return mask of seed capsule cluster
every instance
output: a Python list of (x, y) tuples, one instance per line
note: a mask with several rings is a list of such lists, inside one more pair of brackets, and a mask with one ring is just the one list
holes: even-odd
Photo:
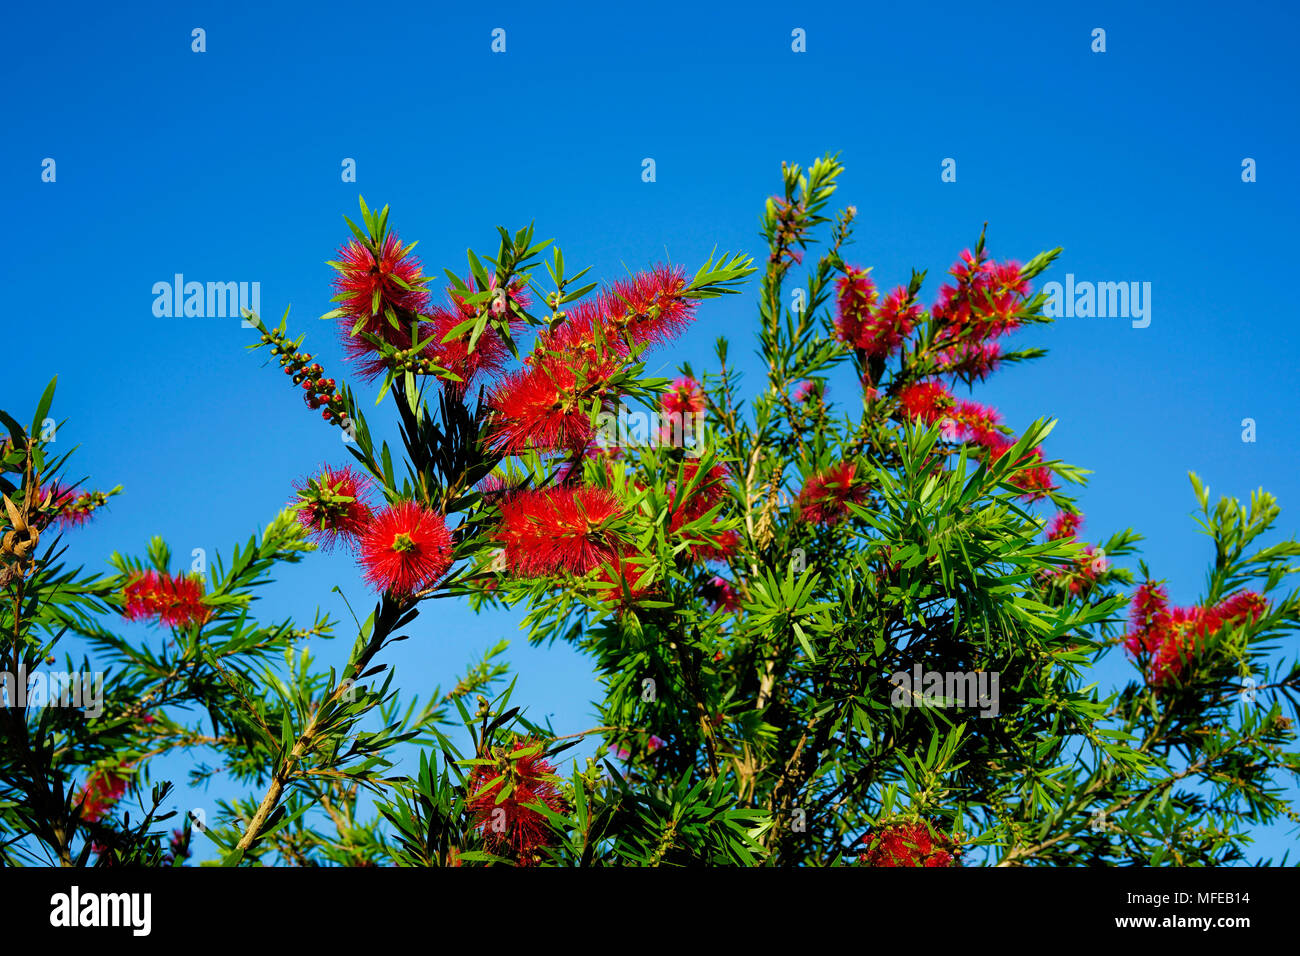
[(261, 343), (270, 345), (286, 375), (290, 375), (292, 382), (303, 389), (305, 403), (312, 409), (322, 408), (322, 418), (332, 424), (343, 425), (347, 419), (344, 398), (336, 391), (337, 383), (333, 378), (323, 377), (324, 371), (321, 365), (312, 361), (313, 355), (298, 351), (297, 346), (278, 330), (262, 333)]

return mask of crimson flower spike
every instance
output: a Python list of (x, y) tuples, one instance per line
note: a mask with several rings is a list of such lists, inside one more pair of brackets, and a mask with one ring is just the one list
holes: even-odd
[(468, 808), (476, 828), (482, 833), (485, 846), (493, 853), (512, 852), (520, 866), (530, 866), (540, 861), (541, 851), (551, 843), (551, 830), (546, 817), (528, 805), (540, 803), (555, 812), (562, 812), (566, 806), (554, 779), (554, 768), (544, 758), (540, 741), (518, 741), (508, 750), (503, 747), (494, 748), (487, 757), (489, 763), (476, 765), (467, 784)]
[(349, 465), (336, 470), (325, 465), (317, 475), (297, 485), (297, 514), (300, 524), (327, 551), (341, 540), (354, 543), (369, 526), (373, 517), (373, 512), (365, 499), (372, 487), (368, 479), (354, 471)]
[(407, 598), (437, 582), (450, 567), (453, 559), (453, 541), (443, 516), (412, 501), (404, 500), (392, 505), (375, 516), (361, 535), (358, 544), (360, 559), (367, 581), (378, 590), (388, 592), (399, 598)]

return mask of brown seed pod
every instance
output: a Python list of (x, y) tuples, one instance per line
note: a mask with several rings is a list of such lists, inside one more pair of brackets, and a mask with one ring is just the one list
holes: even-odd
[(0, 543), (0, 554), (13, 556), (22, 561), (28, 560), (39, 542), (39, 532), (34, 528), (25, 528), (21, 531), (13, 530), (6, 532)]

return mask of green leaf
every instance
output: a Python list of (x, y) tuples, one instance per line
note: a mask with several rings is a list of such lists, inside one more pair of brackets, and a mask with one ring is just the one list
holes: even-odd
[(57, 382), (57, 375), (51, 379), (38, 403), (30, 433), (33, 437), (40, 435), (42, 431), (42, 426), (51, 406), (53, 399)]

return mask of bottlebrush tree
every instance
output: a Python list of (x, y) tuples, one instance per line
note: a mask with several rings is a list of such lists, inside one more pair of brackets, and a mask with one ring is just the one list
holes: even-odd
[[(352, 389), (304, 350), (304, 339), (250, 314), (265, 348), (328, 426), (345, 430), (350, 458), (284, 480), (291, 506), (204, 577), (177, 573), (160, 538), (141, 557), (113, 554), (108, 576), (63, 569), (61, 539), (116, 494), (81, 490), (38, 434), (54, 393), (41, 397), (31, 430), (3, 415), (0, 649), (11, 673), (34, 673), (72, 633), (89, 647), (81, 671), (106, 671), (102, 709), (8, 699), (0, 758), (0, 857), (9, 862), (178, 865), (192, 855), (225, 863), (373, 865), (718, 865), (1221, 864), (1248, 858), (1253, 829), (1295, 815), (1285, 790), (1300, 766), (1293, 720), (1300, 669), (1286, 644), (1300, 621), (1295, 540), (1261, 544), (1280, 514), (1270, 494), (1215, 504), (1193, 474), (1199, 522), (1214, 547), (1205, 593), (1181, 609), (1137, 556), (1131, 529), (1086, 543), (1075, 497), (1085, 474), (1044, 451), (1053, 422), (1038, 419), (1015, 431), (969, 393), (1002, 367), (1043, 353), (1006, 347), (1009, 333), (1049, 323), (1033, 285), (1057, 251), (1021, 263), (991, 258), (982, 234), (925, 300), (925, 272), (886, 288), (849, 256), (856, 210), (828, 210), (842, 167), (829, 155), (805, 170), (789, 165), (761, 220), (767, 248), (757, 289), (762, 386), (743, 390), (723, 337), (708, 373), (685, 366), (673, 382), (646, 374), (645, 357), (688, 327), (707, 300), (738, 290), (756, 269), (746, 255), (713, 256), (694, 273), (663, 264), (599, 289), (529, 228), (501, 235), (494, 255), (474, 255), (441, 291), (387, 217), (367, 208), (335, 260), (334, 321), (355, 381), (374, 386), (399, 420), (401, 448), (376, 441)], [(382, 659), (386, 646), (407, 636), (454, 641), (423, 611), (430, 600), (517, 609), (530, 642), (568, 641), (591, 658), (603, 688), (594, 729), (543, 727), (515, 702), (498, 644), (445, 692), (419, 702)], [(278, 563), (304, 560), (317, 547), (349, 550), (358, 573), (342, 589), (375, 596), (342, 670), (317, 667), (305, 644), (334, 634), (335, 622), (259, 621), (253, 601)], [(192, 754), (195, 780), (223, 773), (247, 793), (208, 819), (170, 821), (169, 786), (150, 767), (161, 754)], [(1127, 656), (1134, 679), (1108, 694), (1091, 678), (1107, 654)], [(851, 370), (859, 389), (835, 405), (825, 385), (834, 369)], [(154, 621), (161, 645), (124, 639), (121, 619)], [(655, 411), (660, 427), (627, 434), (635, 410)]]

